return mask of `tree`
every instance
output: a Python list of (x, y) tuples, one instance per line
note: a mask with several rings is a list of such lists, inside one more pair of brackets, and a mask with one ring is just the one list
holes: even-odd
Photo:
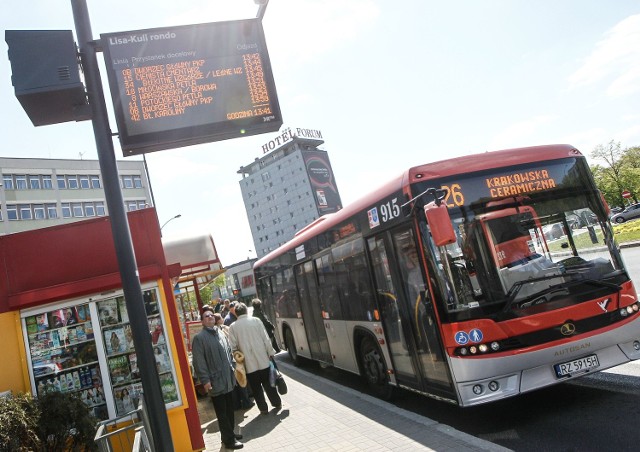
[(624, 149), (621, 148), (621, 143), (612, 141), (605, 145), (597, 145), (591, 153), (592, 158), (605, 162), (605, 165), (596, 164), (591, 166), (591, 170), (598, 187), (602, 192), (607, 202), (612, 206), (625, 204), (625, 199), (621, 196), (623, 191), (628, 190), (631, 194), (632, 199), (637, 203), (640, 190), (640, 163), (638, 160), (640, 157), (640, 147), (635, 147)]

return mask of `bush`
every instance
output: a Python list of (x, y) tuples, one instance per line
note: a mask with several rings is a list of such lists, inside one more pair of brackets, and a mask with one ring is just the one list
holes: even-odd
[(97, 449), (94, 439), (96, 434), (98, 420), (90, 412), (88, 407), (76, 396), (57, 392), (51, 392), (39, 397), (37, 401), (39, 407), (40, 415), (38, 426), (39, 436), (46, 451), (60, 451), (77, 450), (88, 451)]
[(93, 451), (98, 449), (94, 441), (98, 420), (91, 414), (88, 407), (75, 395), (57, 392), (51, 392), (43, 395), (36, 399), (29, 395), (19, 394), (0, 399), (0, 451), (45, 451), (49, 452), (68, 451)]
[(39, 414), (37, 405), (34, 399), (28, 394), (18, 394), (6, 397), (0, 397), (0, 451), (26, 451), (39, 450), (41, 443), (38, 436), (38, 424)]

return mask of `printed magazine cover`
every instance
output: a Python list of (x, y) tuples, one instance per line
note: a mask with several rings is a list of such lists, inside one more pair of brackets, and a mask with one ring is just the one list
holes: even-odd
[(130, 355), (129, 353), (129, 361), (131, 373), (131, 379), (139, 379), (140, 375), (137, 363), (137, 357), (135, 353), (131, 353)]
[(123, 327), (117, 327), (112, 329), (106, 330), (104, 332), (104, 339), (107, 352), (107, 355), (111, 355), (119, 353), (125, 352), (127, 347), (126, 339), (124, 329)]
[(126, 355), (122, 355), (108, 359), (109, 374), (110, 373), (112, 384), (113, 385), (126, 382), (130, 380), (130, 372), (129, 361)]
[(111, 325), (119, 323), (117, 299), (110, 299), (99, 302), (98, 309), (100, 320), (100, 326)]
[(126, 324), (128, 325), (124, 325), (124, 331), (126, 343), (126, 346), (127, 350), (134, 350), (135, 346), (134, 345), (131, 327), (130, 324)]
[(168, 373), (160, 376), (160, 380), (163, 397), (165, 403), (173, 402), (178, 400), (177, 390), (172, 374)]
[(90, 320), (90, 313), (88, 305), (81, 305), (76, 308), (77, 315), (79, 324), (80, 323), (85, 322), (89, 320)]
[(115, 300), (117, 300), (118, 310), (120, 317), (120, 321), (123, 323), (129, 322), (129, 319), (127, 311), (126, 302), (124, 297), (119, 297)]
[(49, 329), (49, 324), (47, 314), (40, 314), (35, 316), (37, 325), (37, 330), (41, 332), (46, 330)]

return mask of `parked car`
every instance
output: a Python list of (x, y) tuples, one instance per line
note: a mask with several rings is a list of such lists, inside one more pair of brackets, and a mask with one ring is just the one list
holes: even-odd
[(623, 211), (624, 210), (622, 207), (616, 206), (610, 208), (610, 217), (614, 215)]
[(554, 223), (556, 224), (545, 225), (542, 230), (544, 235), (547, 240), (553, 240), (558, 239), (565, 235), (566, 235), (563, 227), (561, 223)]
[(640, 218), (640, 203), (636, 203), (631, 205), (627, 207), (621, 212), (617, 213), (611, 217), (611, 221), (620, 224), (632, 219)]

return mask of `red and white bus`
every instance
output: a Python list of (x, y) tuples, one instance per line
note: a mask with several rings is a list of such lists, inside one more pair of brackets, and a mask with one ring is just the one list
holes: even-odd
[(268, 312), (276, 318), (278, 332), (295, 363), (304, 357), (363, 376), (377, 395), (388, 398), (396, 386), (464, 406), (490, 402), (565, 381), (640, 358), (640, 306), (635, 288), (626, 270), (608, 220), (608, 209), (597, 189), (584, 156), (570, 145), (552, 145), (482, 153), (414, 167), (338, 212), (322, 217), (300, 231), (293, 239), (256, 262), (254, 269), (259, 293)]

